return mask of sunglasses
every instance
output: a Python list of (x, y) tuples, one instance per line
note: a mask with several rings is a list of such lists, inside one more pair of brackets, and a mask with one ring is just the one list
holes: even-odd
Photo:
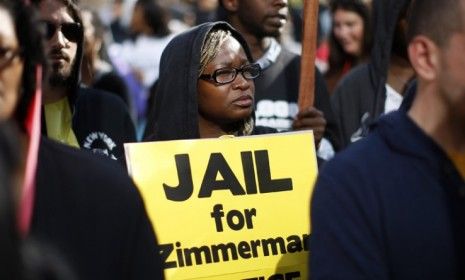
[(65, 38), (71, 42), (78, 42), (82, 32), (80, 23), (65, 23), (57, 24), (50, 21), (43, 20), (41, 23), (43, 27), (44, 31), (45, 37), (48, 40), (52, 39), (58, 30), (62, 31), (61, 32), (65, 37)]

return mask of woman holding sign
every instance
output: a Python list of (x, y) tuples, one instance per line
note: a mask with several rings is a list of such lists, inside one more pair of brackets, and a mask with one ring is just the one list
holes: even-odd
[(259, 76), (261, 72), (260, 66), (252, 62), (252, 57), (245, 41), (240, 34), (225, 22), (204, 23), (175, 37), (169, 44), (162, 55), (160, 67), (160, 76), (156, 93), (154, 113), (151, 118), (152, 127), (147, 127), (155, 132), (148, 139), (153, 140), (162, 140), (212, 138), (227, 135), (243, 136), (256, 134), (273, 133), (274, 129), (266, 127), (258, 127), (254, 125), (254, 96), (255, 88), (253, 79)]

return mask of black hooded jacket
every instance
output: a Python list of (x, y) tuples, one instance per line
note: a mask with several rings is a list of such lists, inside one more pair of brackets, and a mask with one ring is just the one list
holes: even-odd
[(65, 262), (79, 279), (163, 279), (163, 271), (154, 232), (148, 217), (141, 197), (136, 187), (118, 163), (43, 138), (40, 145), (36, 183), (36, 189), (31, 233), (32, 238), (57, 251)]
[[(8, 206), (7, 220), (0, 214), (0, 263), (9, 265), (7, 272), (19, 267), (25, 277), (4, 274), (1, 266), (0, 279), (163, 279), (162, 266), (154, 232), (146, 213), (142, 198), (134, 184), (117, 162), (60, 144), (41, 136), (40, 129), (41, 90), (39, 81), (45, 62), (45, 55), (41, 43), (43, 39), (33, 16), (32, 9), (25, 1), (10, 0), (1, 2), (2, 12), (11, 17), (15, 30), (14, 35), (7, 35), (11, 39), (16, 37), (22, 53), (23, 70), (17, 75), (22, 75), (22, 81), (17, 93), (19, 99), (15, 109), (19, 114), (12, 114), (8, 119), (19, 128), (19, 134), (4, 133), (0, 124), (0, 212)], [(23, 245), (26, 252), (19, 265), (18, 255), (11, 246)], [(76, 274), (76, 278), (60, 278), (61, 272), (68, 270), (61, 266), (67, 266)], [(36, 250), (23, 240), (18, 240), (18, 234), (39, 244), (39, 248), (48, 250)], [(15, 200), (7, 201), (8, 192), (3, 192), (5, 187), (14, 187)], [(4, 222), (8, 223), (8, 232), (3, 231)], [(18, 180), (8, 182), (10, 177)], [(19, 232), (12, 232), (15, 226)]]
[(366, 136), (369, 131), (369, 127), (380, 115), (384, 113), (384, 106), (386, 98), (386, 84), (396, 24), (402, 10), (404, 10), (405, 6), (410, 4), (411, 0), (373, 0), (374, 40), (370, 63), (361, 65), (356, 67), (343, 78), (335, 90), (331, 100), (333, 109), (341, 132), (341, 140), (342, 148), (357, 140)]
[[(124, 160), (124, 153), (123, 144), (129, 142), (136, 142), (135, 127), (127, 108), (122, 100), (112, 94), (96, 89), (82, 87), (80, 84), (80, 71), (83, 53), (84, 35), (84, 31), (82, 27), (79, 36), (76, 57), (68, 84), (68, 99), (72, 114), (72, 128), (74, 133), (81, 148), (88, 149), (95, 153), (105, 155), (113, 159)], [(79, 13), (72, 5), (67, 8), (69, 8), (75, 21), (83, 26)], [(42, 132), (45, 136), (47, 132), (44, 114), (42, 120)]]
[[(201, 48), (209, 31), (216, 27), (220, 26), (231, 31), (232, 36), (241, 43), (250, 62), (252, 57), (245, 41), (239, 33), (235, 30), (226, 22), (204, 23), (179, 35), (172, 39), (165, 49), (162, 55), (160, 65), (160, 76), (157, 85), (153, 114), (148, 122), (147, 129), (154, 132), (152, 133), (146, 131), (145, 135), (148, 135), (147, 140), (164, 140), (187, 139), (196, 139), (200, 138), (198, 122), (197, 82), (200, 65)], [(274, 129), (263, 127), (255, 127), (252, 134), (259, 134), (275, 132)]]

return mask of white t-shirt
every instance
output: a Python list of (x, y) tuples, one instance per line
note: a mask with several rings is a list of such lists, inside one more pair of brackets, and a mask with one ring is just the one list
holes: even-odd
[(400, 94), (390, 86), (386, 83), (386, 98), (384, 108), (384, 112), (385, 114), (398, 109), (400, 106), (403, 100), (403, 96)]
[(134, 41), (126, 41), (121, 44), (115, 44), (110, 47), (110, 55), (123, 61), (131, 67), (131, 68), (136, 69), (143, 74), (143, 83), (146, 88), (150, 87), (159, 76), (159, 64), (162, 53), (166, 46), (173, 37), (175, 35), (170, 35), (163, 37), (152, 37), (141, 35)]

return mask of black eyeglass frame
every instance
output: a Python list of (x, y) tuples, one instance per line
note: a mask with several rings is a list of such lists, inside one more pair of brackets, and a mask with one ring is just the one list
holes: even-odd
[[(211, 74), (202, 74), (199, 76), (199, 80), (200, 79), (213, 82), (217, 84), (222, 85), (230, 83), (234, 81), (239, 73), (247, 80), (252, 80), (260, 76), (262, 72), (261, 66), (257, 63), (250, 63), (252, 64), (247, 64), (239, 68), (231, 67), (226, 67), (217, 69)], [(219, 72), (226, 70), (233, 70), (234, 74), (233, 78), (229, 81), (225, 82), (218, 82), (217, 77)], [(250, 67), (257, 67), (258, 72), (256, 76), (252, 77), (247, 77), (244, 75), (244, 71), (245, 71), (249, 68), (250, 70)]]
[(79, 40), (80, 33), (82, 33), (82, 27), (80, 23), (76, 22), (64, 22), (58, 24), (52, 21), (46, 20), (40, 20), (39, 23), (44, 26), (44, 36), (46, 40), (51, 40), (58, 30), (60, 30), (66, 39), (71, 42), (77, 43)]

